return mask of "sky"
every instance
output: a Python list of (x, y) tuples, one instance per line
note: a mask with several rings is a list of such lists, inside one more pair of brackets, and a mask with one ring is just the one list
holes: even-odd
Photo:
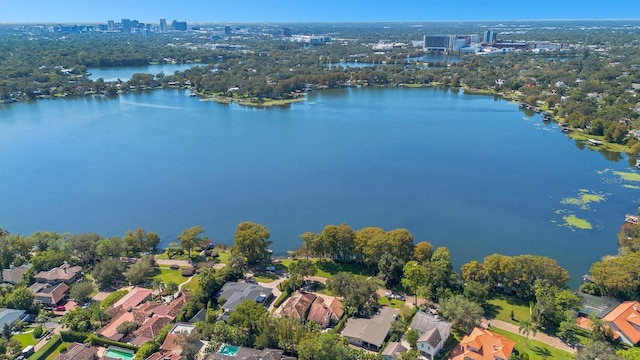
[(317, 0), (313, 1), (305, 0), (0, 0), (0, 23), (25, 23), (29, 22), (52, 23), (105, 23), (109, 19), (118, 21), (122, 18), (136, 19), (142, 22), (155, 23), (165, 17), (169, 22), (176, 20), (195, 23), (268, 22), (347, 22), (410, 21), (482, 20), (603, 19), (640, 19), (640, 0)]

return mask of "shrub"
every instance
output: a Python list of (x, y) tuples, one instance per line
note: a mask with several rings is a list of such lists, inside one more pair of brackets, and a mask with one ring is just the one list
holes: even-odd
[(42, 325), (39, 325), (35, 327), (32, 333), (33, 337), (36, 339), (37, 339), (41, 337), (43, 333), (43, 329)]
[(178, 270), (179, 268), (179, 266), (175, 264), (171, 264), (169, 268), (173, 270)]
[(123, 343), (104, 338), (98, 337), (92, 334), (89, 336), (89, 340), (92, 345), (108, 347), (111, 346), (115, 346), (136, 351), (139, 350), (137, 346), (126, 343)]
[(60, 353), (65, 353), (67, 351), (67, 347), (66, 345), (62, 345), (61, 347), (60, 345)]

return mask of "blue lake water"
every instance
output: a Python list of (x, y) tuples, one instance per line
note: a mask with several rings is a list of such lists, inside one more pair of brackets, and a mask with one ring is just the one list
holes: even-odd
[(91, 74), (87, 77), (94, 81), (102, 77), (104, 81), (116, 81), (119, 79), (123, 81), (128, 81), (136, 73), (142, 73), (156, 75), (162, 71), (165, 75), (172, 75), (177, 71), (183, 71), (192, 67), (202, 65), (204, 64), (185, 63), (187, 64), (162, 64), (141, 66), (119, 67), (105, 67), (89, 68), (88, 71)]
[[(538, 115), (526, 116), (515, 104), (491, 97), (466, 95), (438, 89), (386, 89), (354, 88), (309, 93), (307, 100), (283, 108), (258, 109), (198, 100), (184, 91), (162, 90), (111, 97), (89, 97), (39, 101), (0, 106), (0, 227), (25, 234), (40, 230), (76, 233), (94, 231), (106, 236), (123, 235), (126, 230), (139, 227), (158, 232), (165, 245), (187, 227), (201, 224), (214, 241), (231, 244), (236, 224), (249, 220), (264, 224), (271, 232), (274, 250), (279, 253), (300, 246), (299, 235), (306, 231), (320, 232), (325, 225), (347, 222), (354, 227), (409, 228), (417, 241), (428, 240), (436, 246), (447, 246), (452, 252), (456, 266), (497, 252), (511, 255), (528, 253), (552, 256), (571, 272), (574, 287), (593, 261), (616, 251), (616, 234), (627, 212), (636, 212), (639, 193), (613, 171), (633, 172), (624, 156), (614, 162), (564, 136), (554, 124), (544, 125)], [(605, 201), (578, 206), (566, 200), (579, 196), (580, 188), (603, 196)], [(574, 229), (560, 225), (569, 213), (592, 222), (593, 230)]]

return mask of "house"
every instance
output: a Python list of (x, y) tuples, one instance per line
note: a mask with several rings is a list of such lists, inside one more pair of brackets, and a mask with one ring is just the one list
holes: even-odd
[(131, 291), (107, 309), (107, 313), (111, 316), (113, 316), (122, 310), (127, 310), (132, 309), (141, 304), (150, 300), (153, 290), (139, 287), (134, 287)]
[(169, 352), (156, 352), (150, 356), (145, 359), (146, 360), (180, 360), (182, 355)]
[(9, 326), (11, 328), (25, 316), (25, 310), (19, 310), (3, 308), (0, 308), (0, 329), (2, 329), (6, 326)]
[(595, 315), (598, 318), (602, 318), (609, 313), (621, 303), (614, 298), (610, 297), (604, 297), (596, 296), (580, 292), (575, 293), (580, 298), (582, 306), (578, 312), (578, 316), (586, 317), (591, 314)]
[(410, 328), (417, 331), (419, 335), (417, 343), (417, 347), (421, 354), (428, 359), (434, 359), (435, 355), (439, 353), (442, 349), (451, 332), (452, 324), (444, 320), (442, 317), (433, 315), (427, 312), (419, 311), (414, 317), (410, 326)]
[[(176, 354), (182, 354), (181, 342), (183, 338), (191, 333), (195, 328), (194, 324), (182, 323), (176, 323), (169, 332), (163, 343), (160, 347), (160, 350)], [(200, 347), (204, 344), (198, 340)]]
[(71, 266), (66, 262), (59, 267), (53, 268), (47, 271), (42, 271), (34, 276), (35, 281), (41, 283), (46, 283), (54, 285), (60, 283), (64, 283), (69, 285), (76, 281), (81, 275), (82, 267), (80, 266)]
[(25, 264), (18, 266), (12, 266), (8, 269), (2, 269), (2, 283), (6, 283), (10, 284), (15, 285), (22, 281), (22, 276), (28, 269), (33, 266), (30, 264)]
[(622, 341), (631, 346), (634, 346), (640, 342), (640, 313), (637, 308), (640, 304), (638, 301), (626, 301), (616, 307), (602, 318), (603, 325), (612, 329), (614, 333), (614, 338), (619, 336)]
[(246, 300), (254, 301), (260, 303), (266, 304), (273, 298), (272, 289), (263, 287), (259, 285), (250, 283), (231, 283), (227, 282), (222, 288), (218, 296), (218, 297), (226, 300), (222, 306), (224, 312), (222, 316), (221, 316), (224, 321), (228, 320), (230, 313), (234, 311), (237, 305)]
[(89, 344), (74, 343), (68, 348), (66, 352), (58, 355), (53, 360), (97, 360), (98, 358), (97, 353), (99, 349)]
[(465, 336), (454, 350), (449, 358), (451, 360), (465, 360), (469, 359), (476, 360), (507, 360), (511, 354), (515, 345), (514, 342), (501, 335), (476, 327), (470, 334)]
[(379, 351), (387, 336), (393, 322), (397, 316), (397, 310), (389, 307), (382, 307), (375, 316), (369, 319), (359, 318), (349, 318), (343, 331), (342, 336), (346, 337), (350, 344), (364, 348), (373, 351)]
[(35, 296), (34, 302), (37, 304), (41, 304), (46, 307), (55, 307), (66, 297), (69, 287), (66, 283), (62, 282), (54, 285), (43, 283), (35, 283), (30, 286), (29, 289)]
[(399, 342), (389, 342), (381, 354), (384, 360), (399, 360), (403, 354), (409, 350)]
[(217, 352), (209, 354), (203, 360), (294, 360), (297, 358), (284, 355), (284, 350), (268, 349), (259, 350), (251, 348), (235, 346), (226, 344), (223, 344)]
[(330, 296), (318, 295), (311, 293), (296, 291), (285, 303), (282, 307), (281, 315), (294, 318), (303, 321), (313, 321), (326, 328), (337, 323), (344, 314), (342, 303), (339, 299)]
[(143, 323), (138, 329), (133, 332), (134, 338), (129, 342), (132, 344), (138, 346), (145, 342), (154, 340), (159, 333), (163, 327), (172, 322), (170, 318), (163, 316), (154, 316), (149, 320)]
[(194, 323), (202, 321), (202, 322), (206, 321), (207, 314), (207, 310), (206, 308), (202, 308), (204, 309), (200, 309), (188, 322), (190, 323)]

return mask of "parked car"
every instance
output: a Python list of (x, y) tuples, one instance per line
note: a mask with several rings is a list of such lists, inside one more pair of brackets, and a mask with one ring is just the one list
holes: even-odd
[(384, 295), (385, 297), (393, 299), (394, 297), (393, 293), (389, 291), (385, 292)]
[(405, 299), (405, 297), (401, 294), (396, 294), (394, 295), (395, 299), (402, 301), (406, 300)]
[(57, 306), (55, 309), (55, 311), (66, 311), (66, 310), (65, 306)]
[(275, 272), (276, 269), (275, 266), (267, 266), (266, 269), (266, 271), (271, 272)]

